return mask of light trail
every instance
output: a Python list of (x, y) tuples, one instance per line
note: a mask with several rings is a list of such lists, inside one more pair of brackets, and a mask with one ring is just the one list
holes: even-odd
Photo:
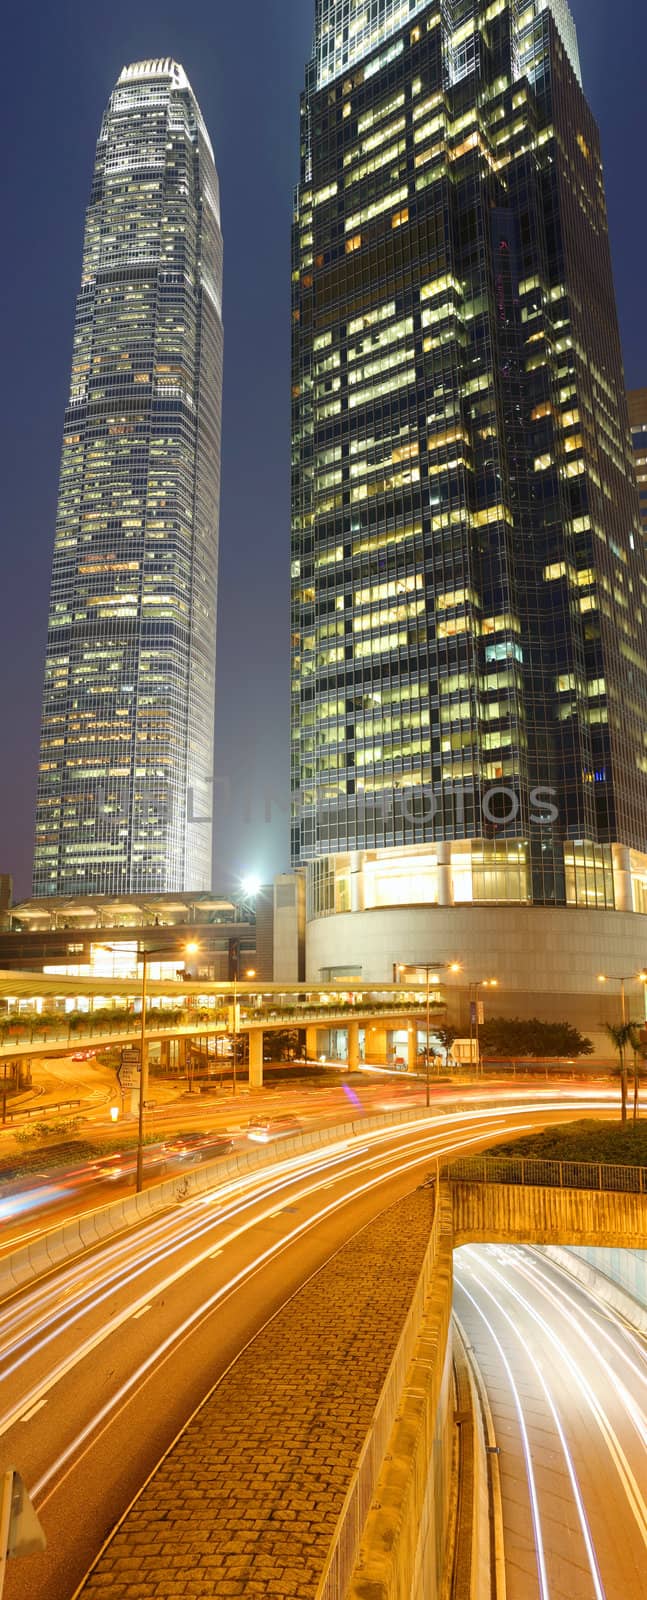
[(456, 1282), (485, 1325), (497, 1350), (506, 1374), (516, 1411), (521, 1439), (530, 1500), (538, 1578), (541, 1600), (550, 1600), (536, 1483), (526, 1422), (519, 1392), (507, 1355), (492, 1325), (478, 1303), (456, 1276)]
[[(49, 1484), (78, 1452), (80, 1448), (131, 1394), (154, 1370), (157, 1374), (165, 1359), (174, 1354), (187, 1337), (239, 1288), (298, 1239), (317, 1228), (333, 1211), (365, 1194), (378, 1185), (410, 1170), (428, 1158), (419, 1154), (415, 1158), (377, 1175), (347, 1192), (340, 1199), (328, 1202), (313, 1215), (257, 1255), (205, 1301), (153, 1350), (103, 1406), (32, 1487), (30, 1494), (37, 1501)], [(231, 1235), (227, 1243), (247, 1229), (241, 1228)], [(447, 1154), (455, 1147), (451, 1146), (439, 1154)], [(473, 1138), (463, 1143), (470, 1144), (477, 1141)], [(47, 1503), (47, 1495), (38, 1508)]]
[[(476, 1259), (479, 1269), (493, 1280), (499, 1291), (496, 1295), (478, 1278), (475, 1267), (471, 1267), (481, 1290), (491, 1299), (516, 1335), (521, 1338), (515, 1323), (501, 1304), (501, 1294), (507, 1294), (540, 1332), (548, 1347), (561, 1363), (563, 1369), (573, 1380), (606, 1444), (643, 1545), (647, 1547), (647, 1508), (638, 1482), (606, 1410), (584, 1370), (565, 1341), (528, 1296), (523, 1294), (493, 1265), (488, 1253), (475, 1252), (474, 1247), (467, 1246), (464, 1253), (471, 1263)], [(636, 1406), (635, 1398), (617, 1376), (592, 1339), (579, 1326), (576, 1319), (570, 1318), (570, 1324), (584, 1342), (594, 1366), (598, 1368), (602, 1393), (613, 1392), (628, 1422), (635, 1427), (634, 1411)], [(513, 1270), (518, 1268), (517, 1253), (513, 1252), (510, 1263)], [(558, 1305), (560, 1321), (564, 1319), (565, 1309)], [(533, 1359), (526, 1343), (523, 1347), (529, 1359)], [(644, 1442), (642, 1432), (638, 1430), (643, 1450)]]
[(559, 1285), (551, 1285), (535, 1264), (520, 1255), (515, 1261), (515, 1267), (520, 1276), (539, 1288), (544, 1297), (568, 1322), (605, 1372), (609, 1382), (619, 1397), (629, 1419), (638, 1435), (641, 1445), (647, 1448), (647, 1418), (637, 1402), (636, 1397), (625, 1385), (584, 1326), (587, 1323), (594, 1328), (598, 1339), (601, 1335), (612, 1346), (615, 1357), (629, 1367), (633, 1378), (647, 1388), (647, 1369), (643, 1363), (643, 1370), (629, 1356), (605, 1325), (603, 1318), (596, 1319)]
[[(213, 1226), (213, 1216), (200, 1225), (195, 1220), (205, 1206), (222, 1206), (251, 1190), (256, 1197), (288, 1186), (301, 1171), (314, 1172), (347, 1161), (350, 1154), (358, 1156), (377, 1143), (415, 1138), (424, 1141), (453, 1125), (479, 1125), (485, 1137), (513, 1115), (519, 1117), (563, 1109), (560, 1103), (548, 1106), (532, 1104), (511, 1109), (472, 1110), (459, 1113), (455, 1119), (444, 1113), (387, 1128), (367, 1129), (358, 1134), (340, 1139), (318, 1151), (301, 1152), (263, 1169), (252, 1169), (249, 1173), (227, 1179), (211, 1191), (183, 1203), (181, 1222), (175, 1209), (146, 1223), (146, 1232), (128, 1233), (104, 1245), (99, 1262), (105, 1265), (105, 1282), (115, 1289), (154, 1266), (162, 1255), (180, 1250)], [(51, 1314), (61, 1315), (59, 1284), (47, 1279), (46, 1285), (21, 1291), (0, 1310), (0, 1356), (8, 1355), (37, 1330), (39, 1312), (43, 1321), (49, 1322)], [(93, 1277), (99, 1259), (93, 1249), (92, 1254), (53, 1271), (65, 1273), (66, 1283), (82, 1283)], [(88, 1311), (98, 1303), (96, 1284), (86, 1289)], [(12, 1345), (7, 1337), (10, 1330), (22, 1329), (22, 1337)], [(138, 1265), (132, 1266), (133, 1240), (138, 1246)], [(126, 1263), (122, 1280), (118, 1277), (120, 1260)], [(222, 1210), (218, 1222), (232, 1213)], [(36, 1319), (27, 1327), (28, 1317)], [(524, 1130), (516, 1125), (515, 1133)]]
[[(573, 1459), (555, 1400), (535, 1355), (523, 1339), (521, 1332), (501, 1304), (482, 1282), (474, 1270), (474, 1278), (482, 1292), (488, 1296), (508, 1325), (517, 1341), (522, 1345), (525, 1357), (530, 1363), (540, 1384), (560, 1441), (575, 1502), (595, 1593), (596, 1600), (606, 1600), (606, 1593), (602, 1581), (591, 1531)], [(458, 1286), (471, 1302), (486, 1326), (501, 1355), (504, 1349), (483, 1309), (460, 1281), (457, 1275)], [(545, 1552), (540, 1585), (543, 1594), (543, 1583), (547, 1583)], [(535, 1526), (535, 1509), (539, 1519), (538, 1501), (533, 1491), (533, 1522)], [(529, 1441), (524, 1421), (524, 1455)], [(511, 1377), (510, 1365), (504, 1355), (507, 1375)], [(521, 1404), (515, 1384), (515, 1404)], [(543, 1537), (541, 1547), (543, 1552)]]
[[(29, 1389), (0, 1418), (0, 1436), (8, 1432), (24, 1413), (49, 1393), (61, 1379), (115, 1332), (149, 1301), (151, 1290), (148, 1286), (138, 1299), (133, 1300), (81, 1342)], [(379, 1156), (372, 1155), (360, 1164), (360, 1169), (389, 1163), (387, 1168), (340, 1199), (332, 1200), (317, 1216), (314, 1222), (309, 1221), (287, 1235), (287, 1243), (299, 1236), (300, 1231), (307, 1231), (348, 1200), (427, 1161), (434, 1136), (427, 1132), (424, 1151), (418, 1150), (412, 1158), (393, 1165), (393, 1150)], [(58, 1326), (25, 1351), (3, 1374), (4, 1381), (59, 1336), (69, 1332), (82, 1316), (114, 1294), (116, 1287), (112, 1284), (82, 1307), (69, 1313), (62, 1311)], [(214, 1247), (213, 1238), (207, 1246), (155, 1284), (155, 1297), (168, 1290), (210, 1257)], [(276, 1211), (276, 1197), (274, 1193), (265, 1210), (247, 1218), (245, 1222), (230, 1231), (219, 1243), (223, 1249), (259, 1224), (272, 1218)], [(439, 1158), (481, 1142), (484, 1133), (480, 1130), (439, 1150), (433, 1149), (432, 1153)], [(325, 1181), (318, 1176), (326, 1171), (325, 1163), (319, 1163), (315, 1171), (317, 1176), (292, 1196), (296, 1203), (315, 1194)], [(213, 1232), (214, 1219), (209, 1217), (184, 1243), (192, 1243), (207, 1232)], [(142, 1274), (136, 1266), (121, 1278), (119, 1287), (128, 1287)], [(226, 1218), (243, 1214), (251, 1204), (258, 1205), (257, 1196), (250, 1201), (241, 1201)], [(170, 1251), (162, 1248), (154, 1258), (153, 1265), (166, 1258)], [(286, 1188), (287, 1179), (277, 1187)], [(174, 1333), (170, 1337), (171, 1343), (178, 1336)]]

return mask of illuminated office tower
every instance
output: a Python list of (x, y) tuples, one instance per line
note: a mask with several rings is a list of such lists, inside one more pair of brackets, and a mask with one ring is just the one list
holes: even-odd
[(639, 496), (640, 516), (643, 534), (647, 536), (647, 389), (643, 388), (628, 392), (629, 420)]
[(103, 117), (85, 226), (81, 289), (77, 300), (70, 391), (65, 417), (47, 647), (33, 884), (35, 895), (148, 893), (211, 888), (211, 833), (222, 372), (222, 246), (218, 180), (208, 133), (183, 68), (167, 58), (124, 67)]
[[(632, 465), (597, 127), (582, 90), (575, 24), (563, 0), (317, 0), (314, 50), (301, 107), (301, 170), (295, 205), (292, 272), (293, 309), (293, 863), (308, 867), (308, 918), (383, 906), (509, 904), (637, 910), (647, 907), (647, 575)], [(360, 946), (346, 968), (363, 968)]]

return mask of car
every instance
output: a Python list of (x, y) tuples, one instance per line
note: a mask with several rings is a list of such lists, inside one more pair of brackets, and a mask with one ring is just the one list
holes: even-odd
[(96, 1057), (97, 1051), (93, 1049), (86, 1049), (88, 1050), (83, 1050), (73, 1053), (72, 1060), (79, 1061), (83, 1061), (93, 1059)]
[(227, 1154), (233, 1147), (233, 1141), (225, 1129), (214, 1131), (197, 1131), (179, 1134), (170, 1138), (167, 1142), (167, 1151), (169, 1155), (184, 1161), (197, 1161), (210, 1159)]
[(247, 1138), (253, 1142), (262, 1143), (267, 1143), (274, 1139), (290, 1136), (299, 1131), (301, 1124), (297, 1117), (288, 1113), (268, 1118), (262, 1118), (258, 1117), (250, 1119), (245, 1130)]

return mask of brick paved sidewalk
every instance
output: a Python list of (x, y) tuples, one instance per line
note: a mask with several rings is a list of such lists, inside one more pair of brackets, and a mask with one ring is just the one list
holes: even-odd
[(334, 1528), (419, 1276), (433, 1218), (433, 1192), (427, 1187), (397, 1203), (338, 1254), (256, 1338), (231, 1369), (171, 1449), (108, 1544), (79, 1592), (85, 1600), (183, 1600), (187, 1597), (251, 1600), (255, 1597), (308, 1600), (315, 1595)]

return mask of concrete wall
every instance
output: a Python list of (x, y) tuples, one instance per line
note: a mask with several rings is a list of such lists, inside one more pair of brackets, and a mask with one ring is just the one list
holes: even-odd
[(590, 1191), (460, 1181), (451, 1183), (454, 1247), (476, 1242), (523, 1243), (578, 1246), (590, 1245), (644, 1249), (647, 1245), (647, 1194), (601, 1193)]
[(441, 1600), (447, 1562), (453, 1431), (450, 1326), (452, 1298), (452, 1225), (450, 1200), (446, 1190), (440, 1195), (441, 1225), (438, 1254), (431, 1289), (426, 1302), (420, 1334), (409, 1370), (372, 1506), (367, 1518), (353, 1577), (347, 1593), (348, 1600)]
[[(346, 966), (370, 982), (392, 981), (394, 962), (414, 966), (431, 961), (460, 960), (464, 974), (455, 979), (443, 973), (450, 1013), (458, 1020), (466, 1014), (469, 981), (494, 976), (500, 982), (495, 996), (482, 993), (486, 1013), (570, 1021), (593, 1039), (598, 1054), (608, 1057), (612, 1052), (604, 1032), (605, 1021), (620, 1021), (619, 983), (598, 984), (598, 973), (623, 974), (641, 971), (647, 950), (647, 915), (579, 909), (471, 905), (448, 907), (413, 906), (345, 913), (313, 920), (306, 927), (306, 980), (319, 981), (322, 970)], [(627, 1008), (633, 1018), (644, 1018), (645, 998), (642, 985), (627, 983)]]
[(603, 1275), (622, 1289), (647, 1309), (647, 1250), (608, 1249), (585, 1247), (572, 1252), (585, 1261), (598, 1273)]

